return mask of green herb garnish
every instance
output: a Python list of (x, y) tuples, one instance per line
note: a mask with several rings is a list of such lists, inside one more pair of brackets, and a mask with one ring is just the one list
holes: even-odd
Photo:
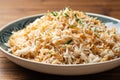
[(66, 48), (65, 44), (64, 46), (63, 44), (62, 48)]
[(83, 23), (80, 19), (79, 22), (78, 20), (79, 24), (83, 24)]
[(77, 14), (74, 14), (75, 18), (78, 19)]
[(108, 35), (110, 35), (110, 31), (108, 31)]
[(54, 16), (57, 16), (59, 14), (56, 12), (52, 12), (50, 13)]
[(70, 44), (72, 41), (72, 39), (71, 39), (64, 44)]
[(97, 30), (96, 26), (94, 29), (94, 32), (98, 31)]
[(68, 17), (70, 16), (66, 13), (64, 13), (66, 17)]
[(74, 15), (76, 19), (75, 19), (79, 24), (83, 24), (83, 21), (82, 23), (81, 19), (78, 18), (77, 14)]
[(77, 17), (76, 19), (77, 23), (79, 20)]
[(91, 24), (89, 22), (88, 27), (91, 27)]
[(78, 23), (79, 20), (77, 16), (77, 14), (73, 15), (75, 16), (75, 19)]
[(113, 33), (116, 34), (116, 32)]

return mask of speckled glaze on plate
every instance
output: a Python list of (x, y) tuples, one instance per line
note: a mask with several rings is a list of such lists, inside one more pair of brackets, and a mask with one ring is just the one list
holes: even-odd
[[(36, 15), (30, 16), (23, 18), (19, 19), (8, 24), (4, 26), (0, 29), (0, 49), (5, 55), (8, 59), (17, 64), (25, 68), (26, 68), (36, 71), (46, 73), (60, 75), (79, 75), (92, 74), (102, 72), (108, 70), (109, 70), (116, 67), (120, 65), (120, 58), (115, 59), (108, 61), (96, 63), (82, 64), (63, 65), (54, 64), (50, 64), (38, 62), (35, 62), (27, 59), (21, 58), (12, 54), (9, 51), (8, 53), (9, 46), (8, 48), (5, 44), (8, 40), (10, 36), (12, 33), (12, 31), (17, 31), (24, 28), (27, 25), (32, 22), (37, 18), (39, 18), (44, 15), (43, 14), (40, 14)], [(98, 17), (98, 19), (105, 23), (105, 24), (109, 26), (113, 26), (113, 25), (117, 27), (118, 32), (120, 32), (120, 20), (106, 16), (92, 13), (85, 13), (87, 14), (94, 17)]]

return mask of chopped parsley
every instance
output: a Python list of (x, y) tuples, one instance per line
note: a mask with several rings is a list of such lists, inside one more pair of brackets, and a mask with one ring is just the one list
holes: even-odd
[(77, 14), (74, 14), (75, 18), (75, 19), (79, 24), (83, 24), (82, 20), (78, 18)]
[(68, 17), (70, 16), (66, 13), (63, 14), (67, 17)]
[(70, 44), (73, 40), (71, 39), (64, 44)]
[(57, 16), (59, 14), (56, 12), (52, 12), (50, 13), (54, 16)]
[(110, 35), (110, 31), (108, 31), (108, 35)]
[(98, 31), (97, 30), (96, 26), (94, 29), (94, 32)]
[(76, 21), (79, 22), (79, 20), (80, 19), (76, 18)]
[(88, 25), (88, 27), (92, 27), (90, 22)]
[(79, 21), (78, 16), (77, 18), (77, 14), (74, 14), (75, 17), (77, 22)]
[(116, 34), (116, 32), (113, 33)]
[(78, 20), (79, 24), (83, 24), (83, 23), (80, 19), (79, 22)]

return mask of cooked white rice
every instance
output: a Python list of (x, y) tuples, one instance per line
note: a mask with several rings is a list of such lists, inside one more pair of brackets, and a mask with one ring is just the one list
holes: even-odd
[(42, 17), (37, 19), (32, 23), (31, 23), (28, 25), (23, 29), (13, 33), (9, 39), (8, 44), (9, 44), (13, 54), (21, 57), (24, 58), (40, 62), (43, 62), (53, 64), (76, 64), (93, 63), (105, 61), (117, 58), (120, 56), (120, 37), (117, 32), (115, 27), (109, 28), (105, 26), (106, 25), (96, 18), (91, 17), (87, 15), (83, 12), (77, 11), (75, 11), (69, 8), (68, 8), (59, 11), (49, 12)]

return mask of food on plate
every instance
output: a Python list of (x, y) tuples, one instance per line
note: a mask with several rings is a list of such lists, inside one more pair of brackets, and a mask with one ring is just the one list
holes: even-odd
[(63, 10), (50, 12), (46, 13), (43, 17), (38, 18), (33, 22), (28, 25), (23, 29), (13, 33), (10, 37), (7, 44), (8, 44), (12, 52), (12, 54), (23, 58), (39, 62), (47, 63), (52, 64), (79, 64), (94, 63), (106, 61), (114, 59), (120, 57), (120, 37), (115, 27), (109, 28), (109, 25), (108, 27), (103, 23), (95, 17), (88, 16), (85, 12), (84, 12), (73, 10), (68, 7), (64, 9)]

